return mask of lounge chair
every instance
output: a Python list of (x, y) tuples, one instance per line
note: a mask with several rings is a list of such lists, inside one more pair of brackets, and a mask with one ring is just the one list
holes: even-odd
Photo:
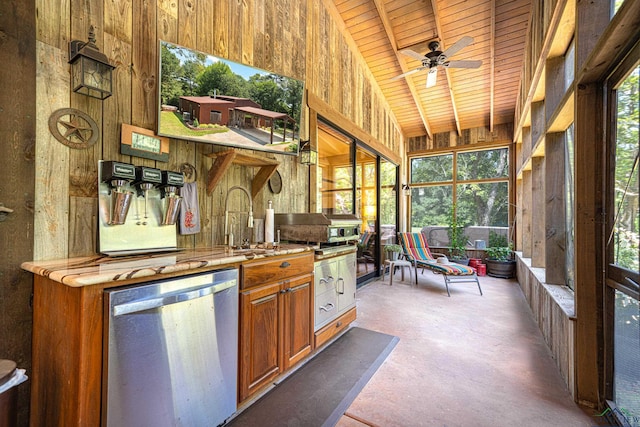
[(359, 272), (359, 264), (365, 264), (365, 268), (368, 273), (368, 264), (374, 262), (374, 261), (370, 247), (375, 235), (374, 232), (365, 231), (360, 235), (360, 239), (358, 243), (360, 248), (358, 252), (359, 253), (357, 258), (358, 268)]
[[(448, 296), (450, 296), (449, 287), (449, 283), (476, 283), (482, 296), (482, 290), (478, 278), (474, 269), (468, 266), (463, 265), (450, 262), (438, 262), (437, 258), (431, 252), (428, 246), (426, 239), (422, 233), (398, 233), (398, 238), (403, 250), (403, 257), (411, 262), (414, 268), (415, 273), (416, 285), (418, 282), (418, 268), (427, 269), (431, 270), (435, 274), (440, 274), (443, 276)], [(445, 255), (435, 254), (443, 257)]]

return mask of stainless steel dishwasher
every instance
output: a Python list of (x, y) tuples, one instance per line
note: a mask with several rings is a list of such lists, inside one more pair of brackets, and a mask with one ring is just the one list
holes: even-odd
[(103, 378), (103, 426), (218, 426), (236, 411), (238, 314), (237, 268), (155, 282), (138, 286), (105, 291), (105, 334), (108, 338), (108, 345), (105, 351)]

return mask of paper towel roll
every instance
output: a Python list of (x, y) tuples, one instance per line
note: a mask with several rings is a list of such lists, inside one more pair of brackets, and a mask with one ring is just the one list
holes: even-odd
[(272, 207), (272, 201), (268, 201), (268, 208), (266, 209), (265, 222), (265, 227), (264, 225), (265, 233), (265, 243), (274, 243), (274, 210)]

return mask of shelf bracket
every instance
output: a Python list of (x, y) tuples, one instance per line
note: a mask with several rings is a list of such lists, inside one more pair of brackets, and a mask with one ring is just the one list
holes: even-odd
[(239, 152), (233, 149), (220, 152), (207, 154), (206, 157), (216, 158), (208, 173), (207, 180), (207, 194), (210, 195), (213, 191), (232, 164), (238, 164), (251, 167), (259, 167), (260, 169), (253, 179), (251, 189), (252, 196), (254, 199), (275, 172), (280, 163), (276, 160)]

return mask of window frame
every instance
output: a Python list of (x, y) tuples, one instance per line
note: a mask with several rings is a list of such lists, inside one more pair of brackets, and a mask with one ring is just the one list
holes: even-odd
[[(608, 238), (614, 226), (615, 204), (615, 168), (617, 140), (616, 130), (617, 126), (617, 88), (630, 71), (634, 69), (640, 57), (640, 43), (638, 43), (627, 57), (611, 75), (607, 81), (607, 123), (609, 124), (607, 134), (607, 169), (606, 196), (607, 214), (605, 239)], [(614, 264), (614, 253), (612, 245), (607, 245), (607, 241), (605, 240), (604, 245), (606, 264), (606, 282), (608, 286), (618, 290), (636, 299), (640, 299), (640, 286), (638, 286), (639, 278), (638, 272), (634, 272)]]
[(640, 59), (640, 43), (636, 43), (625, 58), (615, 69), (604, 82), (604, 89), (606, 94), (604, 106), (606, 113), (606, 126), (605, 191), (605, 219), (602, 248), (605, 261), (604, 266), (604, 333), (604, 357), (605, 361), (603, 386), (606, 403), (620, 421), (619, 410), (614, 399), (614, 360), (615, 356), (614, 333), (616, 291), (635, 299), (640, 300), (639, 273), (635, 272), (615, 264), (613, 245), (609, 245), (607, 241), (613, 229), (616, 211), (615, 184), (615, 173), (617, 141), (617, 88), (631, 71), (637, 67)]
[[(417, 155), (408, 156), (408, 181), (412, 190), (416, 189), (439, 186), (452, 186), (452, 201), (455, 206), (457, 199), (457, 189), (460, 184), (470, 184), (507, 183), (507, 191), (508, 203), (512, 204), (512, 184), (511, 180), (512, 156), (510, 143), (479, 147), (466, 147), (463, 149), (454, 149), (450, 148)], [(459, 180), (457, 171), (459, 154), (496, 150), (502, 149), (507, 149), (507, 159), (509, 163), (505, 177), (497, 178), (486, 178), (466, 180)], [(448, 181), (414, 182), (412, 175), (412, 160), (421, 158), (441, 156), (450, 154), (453, 157), (452, 162), (452, 179)], [(407, 205), (407, 228), (411, 230), (413, 226), (412, 222), (413, 200), (412, 198)], [(508, 214), (507, 222), (510, 229), (512, 222), (512, 215), (511, 210), (507, 206)]]

